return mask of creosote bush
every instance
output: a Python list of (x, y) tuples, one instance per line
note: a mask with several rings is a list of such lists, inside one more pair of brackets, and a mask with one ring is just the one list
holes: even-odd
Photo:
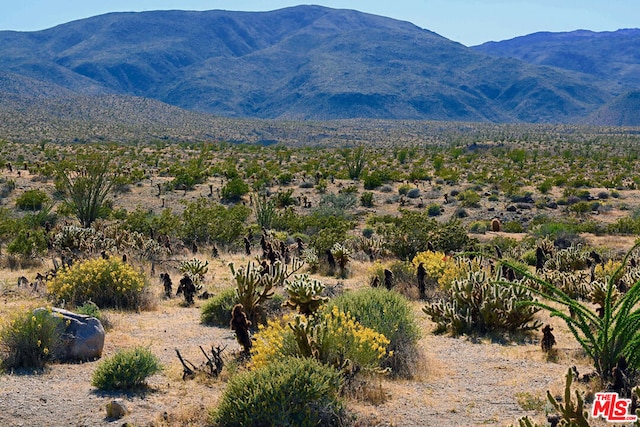
[(289, 357), (281, 359), (257, 369), (239, 374), (231, 378), (218, 406), (211, 411), (209, 422), (215, 426), (237, 427), (264, 426), (342, 426), (346, 420), (343, 404), (338, 395), (341, 385), (341, 377), (335, 369), (321, 364), (314, 359)]
[(19, 196), (16, 200), (16, 205), (20, 210), (39, 211), (43, 206), (49, 199), (48, 195), (44, 191), (36, 189), (27, 190)]
[(58, 272), (55, 278), (47, 282), (47, 288), (50, 295), (58, 302), (62, 302), (76, 306), (81, 305), (90, 300), (101, 308), (111, 307), (123, 309), (144, 309), (149, 303), (148, 287), (145, 276), (131, 266), (114, 257), (106, 259), (100, 258), (87, 260), (73, 265)]
[(21, 309), (10, 317), (0, 330), (0, 367), (5, 370), (24, 368), (42, 368), (54, 357), (60, 343), (62, 318), (52, 314), (48, 309), (35, 310), (31, 309)]
[(239, 302), (235, 288), (227, 288), (205, 302), (201, 309), (201, 315), (200, 319), (202, 324), (215, 326), (228, 327), (229, 323), (231, 320), (231, 309)]
[(101, 390), (126, 390), (144, 386), (148, 377), (162, 370), (161, 366), (158, 359), (150, 350), (143, 347), (137, 347), (119, 351), (115, 355), (100, 362), (92, 377), (91, 384), (95, 387)]

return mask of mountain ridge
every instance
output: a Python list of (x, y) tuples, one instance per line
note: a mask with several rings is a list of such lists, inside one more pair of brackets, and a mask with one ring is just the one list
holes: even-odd
[[(320, 6), (297, 6), (268, 12), (172, 11), (111, 13), (68, 23), (37, 32), (0, 32), (0, 92), (28, 100), (30, 92), (40, 92), (39, 96), (129, 96), (149, 98), (187, 110), (227, 117), (299, 120), (326, 120), (355, 118), (497, 122), (577, 123), (620, 95), (619, 83), (604, 80), (598, 75), (570, 70), (548, 64), (529, 64), (522, 59), (506, 58), (483, 52), (481, 48), (469, 48), (407, 22), (346, 9), (333, 9)], [(28, 82), (27, 89), (21, 89), (21, 81)]]

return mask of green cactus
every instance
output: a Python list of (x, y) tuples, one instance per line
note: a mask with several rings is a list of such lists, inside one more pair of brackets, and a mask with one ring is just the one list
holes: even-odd
[[(550, 391), (547, 391), (547, 398), (553, 407), (558, 411), (561, 418), (557, 426), (560, 427), (589, 427), (588, 417), (588, 413), (584, 408), (584, 400), (579, 391), (575, 390), (576, 403), (573, 402), (571, 394), (571, 386), (573, 378), (572, 370), (568, 369), (566, 377), (564, 400), (565, 404), (560, 403), (551, 395)], [(527, 417), (518, 419), (519, 427), (542, 427), (541, 425), (535, 424)]]
[[(589, 295), (591, 302), (595, 304), (600, 306), (601, 308), (605, 305), (608, 292), (609, 291), (607, 282), (600, 281), (596, 281), (592, 283), (592, 289)], [(619, 296), (619, 292), (615, 287), (611, 291), (611, 300), (614, 304)]]
[(352, 250), (345, 245), (340, 243), (335, 243), (331, 249), (331, 252), (334, 258), (340, 269), (340, 277), (345, 278), (346, 276), (346, 266), (350, 260), (352, 254)]
[(302, 316), (296, 316), (293, 321), (288, 324), (294, 334), (294, 337), (299, 348), (300, 352), (303, 357), (312, 357), (320, 361), (319, 341), (317, 336), (319, 328), (323, 327), (319, 324), (314, 324)]
[(285, 290), (290, 298), (282, 304), (293, 309), (297, 309), (299, 313), (307, 316), (316, 312), (329, 298), (320, 296), (325, 287), (324, 284), (317, 280), (309, 278), (307, 274), (297, 275), (293, 281), (285, 285)]
[[(250, 320), (255, 323), (260, 317), (262, 305), (268, 300), (272, 298), (274, 294), (273, 288), (281, 285), (285, 283), (288, 276), (292, 274), (287, 266), (278, 261), (268, 267), (266, 271), (262, 271), (260, 266), (249, 260), (246, 266), (236, 269), (234, 263), (229, 263), (229, 267), (236, 283), (236, 293), (238, 298), (238, 302), (243, 305), (246, 313)], [(300, 268), (302, 264), (295, 265), (291, 268)]]
[(188, 275), (194, 284), (198, 292), (202, 289), (202, 282), (206, 273), (208, 272), (209, 261), (205, 261), (203, 262), (198, 259), (194, 258), (190, 260), (182, 261), (177, 269), (183, 274)]
[(537, 329), (542, 325), (534, 319), (534, 315), (540, 309), (532, 307), (521, 307), (520, 302), (531, 300), (531, 294), (526, 290), (516, 287), (508, 288), (500, 286), (492, 281), (484, 271), (477, 271), (468, 273), (466, 278), (454, 280), (453, 284), (447, 291), (447, 298), (427, 305), (423, 310), (437, 325), (436, 332), (444, 332), (449, 330), (456, 335), (467, 333), (512, 332), (533, 330)]
[[(236, 270), (234, 263), (229, 263), (229, 267), (236, 283), (236, 292), (238, 301), (244, 308), (248, 318), (254, 323), (259, 313), (261, 305), (273, 296), (274, 276), (269, 274), (261, 275), (260, 268), (250, 261), (245, 267), (241, 267)], [(271, 266), (276, 274), (277, 267)]]

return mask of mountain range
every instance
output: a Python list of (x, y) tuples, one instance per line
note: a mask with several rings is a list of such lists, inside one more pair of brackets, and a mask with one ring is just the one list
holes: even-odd
[[(608, 33), (581, 31), (569, 33), (540, 33), (505, 41), (467, 47), (409, 23), (355, 11), (313, 6), (299, 6), (269, 12), (191, 11), (166, 11), (108, 14), (71, 22), (38, 32), (0, 31), (0, 115), (38, 110), (40, 115), (63, 113), (47, 110), (63, 103), (70, 112), (74, 105), (97, 112), (106, 99), (127, 106), (128, 115), (139, 114), (152, 121), (153, 114), (140, 110), (141, 105), (169, 104), (163, 108), (202, 120), (203, 113), (220, 117), (300, 120), (367, 119), (439, 120), (509, 123), (583, 123), (631, 126), (640, 125), (640, 63), (640, 30), (624, 30)], [(97, 114), (76, 120), (95, 120)]]

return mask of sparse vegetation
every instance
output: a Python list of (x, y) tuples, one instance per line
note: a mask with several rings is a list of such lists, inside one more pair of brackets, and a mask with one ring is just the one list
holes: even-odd
[[(109, 333), (126, 334), (129, 316), (148, 319), (139, 332), (157, 351), (167, 338), (165, 318), (179, 323), (187, 333), (171, 335), (187, 359), (195, 362), (191, 328), (202, 328), (206, 355), (209, 336), (230, 336), (231, 309), (243, 300), (250, 323), (241, 344), (229, 340), (224, 372), (215, 383), (194, 381), (188, 386), (219, 390), (237, 374), (292, 354), (323, 361), (347, 383), (349, 396), (365, 407), (371, 399), (398, 399), (386, 390), (401, 387), (415, 394), (414, 376), (439, 385), (445, 380), (430, 373), (448, 362), (431, 348), (485, 346), (486, 339), (448, 343), (419, 323), (433, 321), (440, 331), (501, 339), (534, 333), (537, 322), (549, 322), (536, 304), (550, 305), (575, 323), (549, 310), (551, 315), (566, 322), (552, 323), (557, 346), (551, 359), (527, 339), (499, 349), (506, 359), (520, 358), (513, 377), (524, 376), (532, 360), (551, 360), (539, 370), (550, 373), (567, 364), (584, 365), (585, 359), (576, 356), (582, 348), (605, 383), (589, 383), (591, 388), (605, 387), (619, 355), (637, 369), (634, 328), (635, 311), (621, 308), (634, 304), (640, 273), (636, 251), (624, 261), (620, 251), (629, 249), (640, 227), (638, 219), (637, 136), (603, 129), (571, 129), (571, 143), (559, 136), (566, 128), (477, 125), (483, 141), (472, 131), (443, 123), (438, 138), (389, 123), (385, 137), (368, 128), (358, 182), (349, 177), (349, 163), (338, 143), (354, 123), (317, 123), (317, 140), (331, 134), (336, 142), (310, 145), (301, 140), (297, 146), (155, 141), (103, 145), (21, 144), (0, 142), (3, 156), (15, 166), (0, 182), (7, 201), (0, 213), (1, 262), (7, 270), (0, 287), (5, 303), (0, 312), (9, 317), (25, 299), (46, 306), (50, 301), (87, 314), (117, 319)], [(103, 199), (96, 217), (83, 223), (54, 164), (75, 178), (84, 157), (109, 153), (105, 157), (126, 175), (112, 184), (119, 189), (113, 200)], [(201, 298), (186, 306), (170, 293), (164, 299), (158, 273), (170, 272), (176, 285), (184, 273), (203, 285)], [(543, 412), (537, 396), (544, 392), (535, 386), (531, 392), (504, 394), (532, 411)], [(290, 274), (297, 257), (306, 261), (295, 280)], [(182, 324), (197, 308), (202, 325)], [(383, 379), (362, 374), (387, 368), (391, 373)], [(151, 312), (131, 313), (156, 303), (159, 307), (150, 323)], [(42, 363), (56, 375), (60, 367), (42, 357)], [(175, 389), (172, 369), (161, 379)], [(232, 191), (241, 180), (253, 193)], [(298, 315), (283, 314), (285, 299)], [(385, 269), (389, 272), (391, 292), (385, 288)], [(360, 147), (344, 151), (347, 156), (359, 155)], [(359, 349), (359, 336), (372, 338)], [(21, 364), (4, 362), (6, 372)], [(575, 302), (564, 306), (562, 293)], [(164, 387), (153, 394), (164, 400)], [(572, 324), (580, 340), (572, 339)], [(506, 261), (513, 275), (500, 266)], [(494, 420), (505, 421), (498, 410)], [(497, 256), (476, 256), (479, 251)]]

